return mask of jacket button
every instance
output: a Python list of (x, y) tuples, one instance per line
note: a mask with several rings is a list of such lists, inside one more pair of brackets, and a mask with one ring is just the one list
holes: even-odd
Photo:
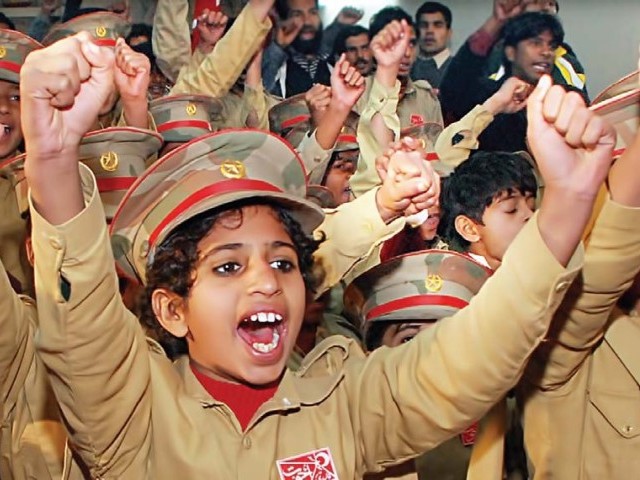
[(251, 439), (247, 436), (246, 436), (243, 438), (243, 442), (242, 442), (245, 449), (250, 449), (252, 445)]
[(628, 434), (632, 432), (634, 429), (634, 427), (629, 425), (627, 425), (623, 427), (623, 431)]
[(60, 250), (62, 249), (62, 245), (60, 241), (56, 238), (55, 237), (51, 237), (50, 240), (50, 245), (56, 250)]
[(570, 284), (571, 283), (567, 281), (563, 281), (558, 284), (555, 289), (557, 293), (565, 291), (569, 286)]

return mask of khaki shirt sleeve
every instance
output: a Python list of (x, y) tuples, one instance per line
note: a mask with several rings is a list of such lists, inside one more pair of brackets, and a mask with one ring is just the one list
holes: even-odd
[(467, 307), (418, 334), (411, 342), (399, 347), (377, 349), (363, 362), (353, 362), (346, 367), (345, 378), (353, 411), (354, 430), (360, 433), (360, 445), (355, 449), (361, 453), (365, 470), (374, 472), (430, 449), (461, 431), (484, 414), (516, 384), (529, 357), (544, 338), (553, 314), (582, 266), (583, 250), (580, 246), (566, 268), (559, 264), (542, 239), (535, 214), (511, 245), (501, 266), (483, 286)]
[(34, 334), (33, 328), (36, 324), (36, 317), (35, 304), (32, 300), (15, 293), (2, 263), (0, 262), (0, 387), (2, 403), (2, 417), (4, 422), (12, 412), (25, 381), (29, 369), (34, 360), (35, 350), (32, 338)]
[(316, 138), (317, 130), (313, 130), (313, 132), (306, 134), (300, 143), (297, 149), (307, 172), (308, 180), (310, 184), (320, 185), (321, 183), (333, 152), (333, 148), (326, 150), (321, 147)]
[(152, 44), (157, 63), (159, 67), (166, 77), (175, 82), (181, 69), (187, 65), (191, 56), (191, 38), (189, 20), (189, 13), (190, 9), (188, 0), (158, 0), (154, 20), (152, 36)]
[(640, 208), (625, 207), (607, 198), (592, 230), (586, 251), (584, 268), (580, 280), (573, 284), (565, 300), (556, 313), (548, 341), (537, 352), (527, 370), (527, 380), (541, 389), (555, 389), (565, 384), (578, 369), (603, 337), (606, 324), (618, 298), (629, 288), (640, 268)]
[(464, 116), (461, 120), (450, 125), (441, 132), (434, 147), (439, 158), (444, 164), (455, 167), (467, 160), (473, 151), (478, 149), (479, 145), (478, 138), (483, 131), (490, 125), (495, 117), (480, 105), (479, 105)]
[(400, 82), (396, 81), (394, 88), (388, 89), (381, 85), (374, 79), (371, 84), (369, 92), (362, 97), (355, 108), (361, 115), (357, 130), (357, 140), (360, 147), (360, 155), (356, 172), (350, 179), (350, 185), (355, 196), (360, 196), (381, 183), (375, 167), (376, 158), (383, 152), (371, 128), (371, 121), (374, 115), (379, 113), (382, 117), (385, 124), (394, 134), (394, 138), (398, 139), (400, 131), (400, 122), (397, 112), (399, 98)]
[(269, 17), (262, 22), (258, 21), (250, 4), (248, 4), (244, 9), (231, 28), (218, 42), (211, 53), (207, 55), (197, 69), (189, 69), (179, 77), (169, 94), (201, 94), (219, 97), (227, 93), (236, 81), (252, 57), (261, 46), (272, 25)]
[(242, 117), (246, 119), (245, 126), (249, 128), (255, 128), (263, 130), (269, 130), (268, 109), (269, 111), (266, 94), (261, 84), (258, 88), (253, 88), (245, 85), (243, 93), (243, 101), (242, 103), (244, 112)]
[(145, 338), (137, 319), (124, 307), (119, 294), (117, 277), (103, 210), (93, 175), (87, 167), (80, 165), (85, 209), (75, 217), (62, 225), (54, 226), (42, 218), (32, 204), (33, 235), (39, 303), (40, 329), (38, 340), (39, 354), (51, 373), (50, 380), (75, 449), (87, 465), (93, 478), (122, 478), (124, 470), (145, 472), (150, 448), (150, 416), (151, 412), (149, 359)]
[(314, 255), (316, 267), (320, 269), (323, 279), (321, 286), (317, 291), (317, 296), (328, 289), (335, 285), (361, 263), (368, 260), (379, 245), (396, 234), (404, 228), (405, 222), (404, 218), (397, 219), (386, 225), (381, 218), (376, 205), (377, 187), (353, 201), (346, 203), (335, 209), (325, 209), (325, 221), (314, 231), (316, 238), (325, 238)]

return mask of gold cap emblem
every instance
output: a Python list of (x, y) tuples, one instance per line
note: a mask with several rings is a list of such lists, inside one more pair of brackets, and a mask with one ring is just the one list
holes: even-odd
[(106, 171), (111, 172), (115, 171), (118, 167), (119, 162), (118, 155), (114, 152), (110, 151), (103, 154), (100, 159), (100, 163), (102, 168)]
[(222, 162), (220, 169), (223, 176), (230, 179), (238, 179), (246, 177), (246, 170), (244, 165), (242, 162), (235, 160), (226, 160)]
[(186, 111), (187, 115), (192, 116), (194, 116), (197, 112), (197, 106), (193, 103), (189, 103), (186, 107)]
[(6, 48), (4, 46), (0, 46), (0, 58), (4, 58), (6, 56), (7, 52)]
[(103, 38), (107, 35), (107, 31), (106, 27), (102, 26), (98, 26), (96, 29), (96, 34), (98, 38)]
[(438, 292), (442, 289), (443, 285), (443, 281), (441, 276), (436, 274), (428, 275), (425, 281), (425, 288), (430, 292)]

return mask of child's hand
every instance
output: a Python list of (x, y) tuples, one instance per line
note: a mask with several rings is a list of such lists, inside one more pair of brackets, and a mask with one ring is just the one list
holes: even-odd
[(411, 28), (405, 20), (400, 21), (394, 20), (385, 26), (372, 40), (370, 44), (370, 48), (374, 56), (379, 67), (393, 67), (398, 68), (402, 60), (409, 45), (411, 35)]
[(228, 18), (222, 11), (211, 11), (206, 8), (197, 20), (197, 26), (200, 36), (200, 43), (204, 48), (209, 50), (213, 48), (224, 34), (226, 26), (228, 22)]
[(340, 58), (337, 62), (331, 76), (331, 89), (332, 101), (336, 102), (338, 106), (350, 110), (352, 109), (364, 92), (365, 88), (364, 79), (360, 73), (346, 59), (345, 53)]
[(528, 83), (516, 77), (509, 77), (503, 84), (497, 92), (485, 101), (483, 105), (487, 111), (494, 115), (503, 114), (503, 113), (510, 114), (515, 113), (523, 109), (526, 105), (526, 100), (534, 88)]
[(320, 84), (314, 84), (312, 88), (307, 91), (305, 95), (305, 101), (309, 109), (311, 117), (311, 121), (314, 126), (318, 125), (323, 117), (331, 101), (332, 95), (331, 87)]
[(115, 82), (118, 90), (123, 101), (146, 99), (150, 80), (150, 61), (144, 54), (136, 52), (120, 37), (117, 41), (115, 49)]
[(94, 123), (102, 107), (111, 96), (114, 86), (114, 52), (109, 48), (96, 45), (89, 33), (82, 32), (57, 42), (46, 48), (35, 51), (28, 56), (21, 70), (21, 118), (26, 146), (32, 159), (45, 160), (54, 159), (64, 162), (67, 157), (76, 162), (76, 155), (64, 155), (76, 151), (82, 137)]
[(438, 204), (440, 189), (440, 178), (426, 159), (426, 154), (417, 140), (410, 138), (405, 138), (393, 144), (375, 163), (383, 183), (376, 198), (381, 217), (387, 222), (401, 215), (412, 215)]
[(536, 88), (529, 98), (527, 106), (528, 120), (528, 128), (527, 135), (530, 147), (545, 182), (545, 189), (557, 188), (573, 194), (591, 196), (596, 195), (610, 168), (616, 137), (614, 129), (603, 119), (588, 109), (580, 95), (574, 92), (567, 92), (560, 85), (552, 86), (550, 76), (545, 76), (540, 79)]

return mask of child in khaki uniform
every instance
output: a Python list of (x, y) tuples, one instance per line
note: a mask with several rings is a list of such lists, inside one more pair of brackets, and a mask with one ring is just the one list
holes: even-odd
[[(420, 454), (457, 433), (486, 412), (516, 381), (532, 349), (542, 340), (554, 310), (580, 269), (582, 250), (577, 247), (596, 192), (609, 167), (611, 153), (597, 143), (608, 139), (606, 130), (587, 137), (585, 144), (596, 149), (586, 159), (565, 150), (564, 162), (554, 153), (538, 160), (546, 165), (548, 202), (562, 200), (566, 211), (546, 206), (524, 227), (504, 264), (467, 308), (422, 334), (403, 348), (380, 350), (367, 358), (351, 341), (333, 337), (317, 347), (295, 374), (283, 368), (303, 318), (305, 290), (312, 287), (311, 256), (315, 244), (305, 235), (321, 222), (323, 212), (305, 200), (305, 173), (294, 151), (267, 132), (215, 133), (171, 152), (135, 184), (112, 222), (112, 231), (130, 242), (123, 263), (147, 282), (145, 304), (167, 336), (188, 349), (174, 364), (146, 343), (141, 328), (120, 302), (107, 234), (92, 175), (77, 165), (75, 152), (85, 120), (93, 117), (111, 88), (112, 53), (80, 35), (28, 60), (22, 84), (28, 156), (26, 170), (31, 187), (40, 307), (42, 359), (54, 374), (51, 379), (77, 453), (87, 462), (93, 477), (134, 478), (295, 478), (304, 471), (328, 478), (355, 478)], [(397, 151), (391, 157), (385, 181), (406, 192), (392, 197), (388, 207), (398, 215), (413, 202), (418, 210), (430, 207), (438, 191), (427, 165), (413, 163), (411, 152)], [(52, 86), (45, 72), (72, 76), (70, 85), (84, 78), (79, 94)], [(79, 63), (82, 76), (58, 70), (57, 55), (69, 55)], [(562, 145), (565, 140), (539, 112), (539, 131)], [(495, 349), (496, 330), (511, 340)], [(508, 288), (519, 299), (515, 303), (501, 293)], [(49, 98), (36, 95), (51, 87)]]

